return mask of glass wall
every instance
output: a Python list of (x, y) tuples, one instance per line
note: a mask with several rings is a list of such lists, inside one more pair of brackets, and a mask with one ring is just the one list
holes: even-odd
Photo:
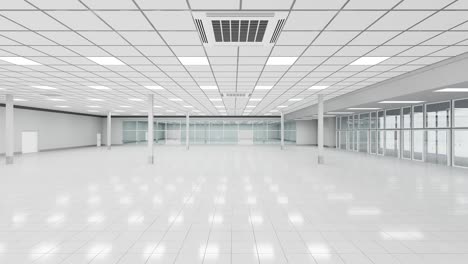
[(353, 151), (366, 152), (370, 154), (382, 155), (430, 163), (463, 167), (468, 167), (468, 99), (454, 100), (379, 111), (348, 116), (337, 117), (337, 136), (338, 148)]
[[(189, 139), (191, 144), (280, 144), (281, 140), (281, 124), (279, 120), (271, 119), (249, 119), (245, 120), (207, 119), (203, 119), (191, 118), (189, 124)], [(186, 121), (184, 117), (179, 119), (156, 119), (154, 122), (154, 138), (156, 143), (161, 144), (172, 144), (176, 145), (185, 144), (186, 140)], [(135, 143), (147, 141), (147, 121), (141, 120), (123, 120), (123, 143)], [(284, 124), (284, 138), (285, 144), (296, 144), (296, 121), (286, 121)]]

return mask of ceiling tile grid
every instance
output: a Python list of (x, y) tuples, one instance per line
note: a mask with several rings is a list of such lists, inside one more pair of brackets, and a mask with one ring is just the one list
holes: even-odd
[[(0, 59), (0, 94), (12, 93), (20, 105), (103, 115), (110, 111), (123, 115), (141, 115), (147, 108), (145, 101), (148, 94), (155, 94), (155, 114), (194, 114), (219, 115), (225, 112), (229, 115), (262, 115), (283, 112), (288, 113), (316, 103), (317, 94), (324, 94), (327, 100), (441, 61), (468, 52), (468, 5), (463, 0), (401, 0), (377, 1), (363, 0), (297, 1), (245, 0), (171, 0), (111, 0), (107, 1), (77, 0), (27, 0), (23, 1), (1, 1), (0, 6), (0, 58), (22, 57), (40, 65), (18, 65)], [(205, 46), (200, 40), (194, 20), (194, 12), (287, 12), (286, 22), (277, 42), (270, 46)], [(377, 65), (353, 65), (357, 60), (364, 57), (389, 57)], [(222, 97), (224, 93), (248, 93), (251, 99)], [(112, 58), (112, 65), (101, 64), (92, 59)], [(292, 63), (280, 64), (286, 59)], [(279, 65), (270, 62), (280, 61)]]

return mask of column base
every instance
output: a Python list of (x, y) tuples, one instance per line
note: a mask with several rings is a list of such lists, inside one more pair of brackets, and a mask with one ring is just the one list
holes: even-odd
[(281, 150), (284, 150), (284, 145), (281, 145)]
[(107, 149), (110, 150), (111, 150), (111, 146), (107, 146)]
[(13, 164), (14, 162), (14, 157), (12, 156), (7, 156), (6, 159), (6, 164)]
[(154, 156), (148, 156), (148, 163), (150, 164), (154, 164)]
[(186, 146), (186, 150), (189, 150), (190, 147), (188, 146)]
[(318, 164), (324, 164), (324, 157), (320, 155), (318, 157)]

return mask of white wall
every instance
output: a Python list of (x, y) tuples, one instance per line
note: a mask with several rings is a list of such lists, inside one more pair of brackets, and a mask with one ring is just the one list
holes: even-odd
[[(111, 144), (114, 145), (119, 145), (123, 144), (123, 119), (121, 118), (117, 118), (113, 117), (115, 118), (111, 118)], [(107, 142), (107, 117), (102, 119), (102, 145), (105, 146)]]
[(336, 147), (336, 118), (332, 117), (328, 117), (330, 118), (324, 118), (324, 146), (327, 147)]
[[(39, 139), (39, 151), (45, 150), (74, 147), (96, 145), (96, 134), (101, 132), (102, 128), (101, 123), (101, 118), (97, 117), (41, 111), (14, 108), (14, 135), (15, 139), (14, 152), (21, 152), (21, 131), (38, 131)], [(5, 107), (0, 107), (0, 153), (4, 154), (5, 150)]]
[[(296, 120), (296, 145), (318, 145), (317, 137), (318, 135), (317, 131), (318, 127), (318, 123), (316, 119), (312, 120)], [(329, 147), (335, 147), (336, 119), (334, 118), (324, 118), (324, 146)]]
[(297, 120), (296, 123), (296, 144), (299, 145), (317, 145), (317, 120)]

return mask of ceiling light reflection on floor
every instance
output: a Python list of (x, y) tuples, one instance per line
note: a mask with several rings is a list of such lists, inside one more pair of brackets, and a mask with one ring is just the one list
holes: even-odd
[(284, 204), (282, 205), (287, 204), (288, 204), (288, 197), (283, 195), (284, 196), (278, 196), (277, 198), (277, 202), (280, 204)]
[(418, 240), (422, 240), (424, 239), (424, 235), (422, 232), (418, 231), (382, 231), (380, 234), (383, 239), (386, 240), (400, 240), (405, 241)]
[(349, 208), (347, 212), (349, 216), (376, 216), (382, 214), (381, 209), (380, 209), (376, 207), (351, 207), (353, 208)]

